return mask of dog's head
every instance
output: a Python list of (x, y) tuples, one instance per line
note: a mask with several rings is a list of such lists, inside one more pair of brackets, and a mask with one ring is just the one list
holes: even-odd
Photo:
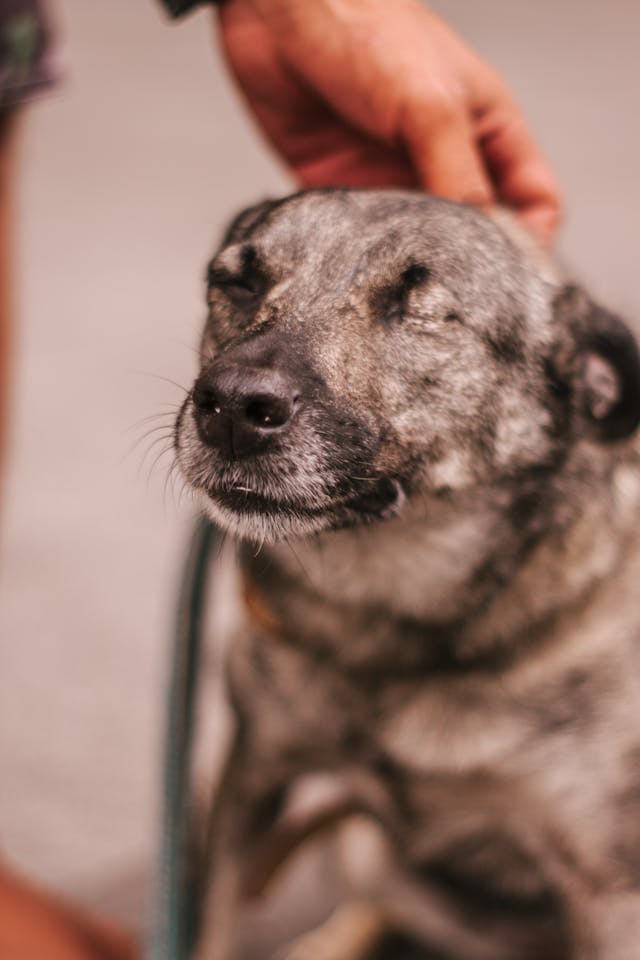
[(623, 440), (634, 431), (640, 417), (640, 364), (634, 339), (619, 320), (592, 304), (581, 291), (554, 283), (491, 219), (470, 208), (409, 191), (312, 191), (250, 209), (236, 219), (208, 271), (209, 313), (203, 338), (201, 371), (178, 416), (176, 450), (187, 482), (204, 494), (208, 511), (220, 525), (248, 539), (268, 539), (372, 522), (401, 512), (408, 501), (431, 502), (471, 490), (517, 484), (518, 478), (555, 471), (571, 446), (582, 441), (599, 444)]

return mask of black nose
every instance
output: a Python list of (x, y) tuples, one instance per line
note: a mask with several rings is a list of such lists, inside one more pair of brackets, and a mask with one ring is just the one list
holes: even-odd
[(285, 374), (273, 368), (254, 366), (231, 362), (218, 362), (205, 369), (196, 382), (193, 392), (195, 420), (201, 439), (218, 450), (229, 459), (248, 456), (263, 452), (273, 445), (286, 429), (295, 411), (299, 392), (294, 381)]

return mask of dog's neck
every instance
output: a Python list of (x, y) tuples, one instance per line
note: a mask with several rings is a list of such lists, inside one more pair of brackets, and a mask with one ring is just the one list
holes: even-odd
[(622, 464), (613, 472), (609, 496), (592, 497), (575, 504), (562, 524), (549, 508), (548, 529), (533, 524), (528, 533), (505, 521), (505, 502), (499, 495), (488, 498), (474, 497), (461, 512), (460, 504), (442, 505), (437, 518), (429, 517), (430, 505), (423, 503), (406, 511), (403, 516), (374, 525), (271, 546), (255, 559), (248, 549), (244, 562), (251, 580), (263, 585), (263, 599), (274, 618), (296, 642), (308, 642), (357, 666), (377, 662), (410, 669), (424, 663), (471, 665), (510, 657), (569, 609), (585, 601), (598, 584), (610, 576), (622, 558), (640, 511), (640, 483), (635, 469)]

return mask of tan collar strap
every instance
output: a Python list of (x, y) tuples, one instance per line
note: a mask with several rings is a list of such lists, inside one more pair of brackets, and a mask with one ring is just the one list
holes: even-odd
[(283, 633), (283, 625), (273, 612), (266, 601), (264, 595), (255, 582), (245, 575), (243, 585), (243, 596), (246, 608), (250, 618), (253, 622), (262, 628), (274, 633)]

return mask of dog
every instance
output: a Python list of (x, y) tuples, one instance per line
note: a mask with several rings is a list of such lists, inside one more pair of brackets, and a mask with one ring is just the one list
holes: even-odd
[[(226, 680), (235, 718), (233, 738), (212, 810), (204, 856), (203, 917), (197, 960), (226, 960), (233, 955), (235, 909), (242, 894), (316, 830), (353, 817), (352, 842), (367, 841), (353, 861), (353, 897), (324, 929), (303, 939), (288, 955), (313, 960), (357, 960), (391, 935), (410, 937), (419, 956), (452, 960), (636, 960), (640, 955), (640, 570), (640, 355), (630, 330), (501, 223), (475, 209), (413, 191), (313, 190), (255, 206), (237, 216), (207, 271), (208, 306), (200, 372), (177, 417), (174, 446), (181, 471), (214, 522), (238, 538), (247, 612), (229, 650)], [(286, 820), (295, 784), (320, 771), (333, 779), (333, 803)], [(383, 956), (404, 957), (397, 941)]]

